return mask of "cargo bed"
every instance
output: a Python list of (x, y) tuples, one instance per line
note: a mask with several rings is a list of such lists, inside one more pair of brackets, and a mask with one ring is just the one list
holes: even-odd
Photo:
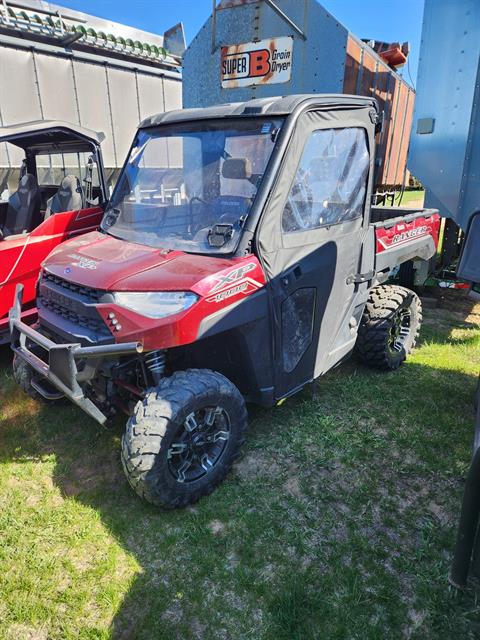
[(391, 269), (406, 261), (414, 259), (428, 259), (437, 249), (440, 225), (440, 216), (437, 209), (419, 209), (396, 207), (372, 207), (370, 221), (375, 230), (376, 260), (375, 269), (377, 273)]

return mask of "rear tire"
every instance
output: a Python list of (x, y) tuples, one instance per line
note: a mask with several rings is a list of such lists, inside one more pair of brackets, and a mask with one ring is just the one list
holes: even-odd
[(400, 286), (387, 284), (378, 286), (372, 289), (361, 320), (355, 349), (356, 353), (365, 364), (383, 370), (394, 370), (398, 368), (415, 346), (422, 320), (422, 311), (420, 299), (413, 291)]
[(129, 483), (137, 494), (155, 505), (168, 508), (182, 507), (195, 502), (201, 497), (210, 493), (225, 477), (238, 457), (244, 440), (247, 426), (247, 413), (244, 400), (238, 389), (224, 376), (214, 371), (190, 369), (184, 372), (177, 372), (165, 379), (155, 388), (148, 390), (146, 397), (136, 405), (134, 414), (129, 420), (122, 441), (122, 463)]

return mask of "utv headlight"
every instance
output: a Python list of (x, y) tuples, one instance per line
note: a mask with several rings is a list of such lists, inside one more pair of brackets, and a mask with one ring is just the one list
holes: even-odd
[(114, 300), (118, 305), (126, 308), (146, 317), (157, 319), (176, 314), (189, 308), (198, 300), (198, 296), (190, 292), (118, 292), (114, 294)]

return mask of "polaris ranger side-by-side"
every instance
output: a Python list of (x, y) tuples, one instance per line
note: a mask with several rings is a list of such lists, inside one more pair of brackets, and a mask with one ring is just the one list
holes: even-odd
[(246, 400), (270, 407), (338, 364), (354, 350), (369, 364), (388, 371), (398, 368), (415, 343), (421, 320), (421, 306), (415, 292), (386, 283), (391, 269), (409, 259), (428, 259), (435, 253), (440, 218), (437, 211), (370, 207), (378, 110), (373, 99), (342, 95), (299, 95), (163, 113), (141, 123), (99, 230), (62, 244), (44, 262), (38, 286), (38, 324), (32, 328), (20, 321), (21, 287), (9, 317), (16, 379), (26, 392), (51, 402), (65, 395), (102, 424), (120, 410), (130, 415), (122, 445), (122, 460), (128, 480), (137, 493), (155, 504), (171, 507), (186, 505), (209, 493), (225, 476), (239, 452), (247, 426)]

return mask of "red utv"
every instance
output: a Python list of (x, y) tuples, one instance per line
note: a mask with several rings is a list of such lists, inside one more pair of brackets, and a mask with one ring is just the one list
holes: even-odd
[(421, 321), (421, 303), (413, 291), (387, 283), (391, 269), (410, 259), (428, 259), (435, 253), (440, 216), (433, 210), (370, 207), (378, 116), (376, 101), (365, 97), (301, 95), (165, 113), (142, 122), (98, 231), (66, 242), (44, 261), (37, 298), (39, 322), (31, 328), (20, 319), (21, 289), (10, 315), (15, 379), (33, 397), (53, 401), (65, 395), (102, 424), (119, 411), (129, 415), (122, 448), (122, 459), (129, 482), (137, 493), (155, 504), (171, 507), (188, 504), (209, 493), (225, 476), (239, 452), (247, 425), (246, 400), (271, 407), (344, 360), (355, 349), (367, 364), (389, 371), (398, 368), (415, 344)]
[[(5, 176), (3, 198), (0, 202), (0, 344), (9, 339), (7, 314), (13, 303), (16, 285), (20, 283), (24, 285), (23, 306), (23, 320), (34, 320), (36, 314), (35, 301), (35, 289), (41, 262), (61, 242), (97, 228), (103, 215), (102, 205), (106, 198), (100, 145), (104, 135), (75, 125), (57, 121), (39, 121), (0, 128), (0, 142), (5, 143), (5, 156), (9, 164), (18, 159), (19, 171)], [(10, 195), (4, 188), (7, 182), (18, 181), (18, 187)]]

